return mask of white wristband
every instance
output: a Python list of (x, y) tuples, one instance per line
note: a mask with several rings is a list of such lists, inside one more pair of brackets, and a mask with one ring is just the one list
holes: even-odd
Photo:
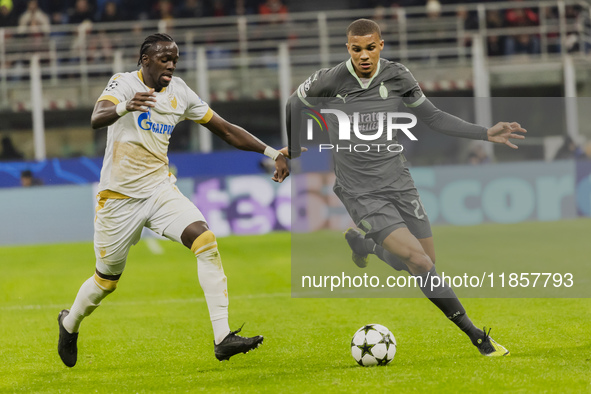
[(277, 158), (281, 153), (273, 148), (269, 146), (267, 146), (264, 151), (264, 155), (267, 156), (273, 160), (276, 161)]
[(129, 112), (126, 108), (127, 101), (123, 101), (125, 102), (120, 102), (120, 103), (116, 105), (116, 112), (119, 116), (123, 116)]

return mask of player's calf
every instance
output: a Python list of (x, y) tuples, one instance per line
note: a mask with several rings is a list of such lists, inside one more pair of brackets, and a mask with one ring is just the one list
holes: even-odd
[(434, 266), (429, 257), (422, 249), (407, 248), (404, 252), (399, 255), (401, 261), (405, 264), (408, 269), (409, 273), (413, 275), (419, 275), (430, 271)]
[(214, 350), (216, 358), (221, 361), (226, 360), (238, 353), (245, 353), (258, 347), (263, 341), (263, 336), (245, 337), (237, 335), (241, 328), (235, 331), (230, 331), (228, 321), (228, 303), (227, 280), (224, 272), (220, 255), (218, 250), (216, 237), (212, 231), (208, 230), (199, 235), (192, 243), (191, 248), (197, 259), (199, 281), (204, 293), (208, 307), (214, 333)]
[(414, 275), (426, 273), (434, 266), (430, 258), (423, 248), (421, 244), (415, 236), (406, 228), (398, 228), (390, 233), (384, 240), (382, 243), (383, 248), (400, 259), (408, 268), (409, 272)]
[(106, 275), (101, 273), (97, 270), (93, 276), (85, 281), (81, 287), (71, 308), (68, 315), (64, 319), (64, 327), (71, 333), (78, 333), (80, 325), (83, 319), (91, 314), (100, 304), (102, 300), (116, 289), (121, 274), (117, 275)]
[(208, 230), (197, 237), (194, 241), (191, 248), (197, 259), (199, 282), (203, 290), (212, 323), (215, 339), (215, 343), (220, 343), (230, 332), (228, 321), (228, 302), (227, 279), (224, 272), (220, 255), (217, 246), (216, 237), (212, 231)]
[(94, 275), (83, 283), (70, 310), (65, 309), (61, 311), (58, 317), (59, 330), (58, 353), (66, 366), (72, 367), (76, 364), (77, 358), (77, 341), (79, 328), (83, 319), (88, 316), (99, 306), (101, 301), (109, 294), (115, 290), (118, 282), (121, 275), (106, 275), (102, 274), (97, 270)]

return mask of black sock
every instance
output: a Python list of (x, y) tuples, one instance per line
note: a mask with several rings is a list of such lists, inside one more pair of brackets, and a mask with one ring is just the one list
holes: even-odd
[(360, 244), (365, 252), (365, 254), (373, 254), (374, 252), (374, 246), (376, 245), (373, 239), (360, 237), (359, 240), (360, 240)]
[(402, 271), (402, 270), (406, 271), (410, 273), (407, 266), (396, 256), (385, 249), (381, 246), (374, 243), (375, 247), (371, 253), (373, 253), (379, 258), (398, 271)]
[[(441, 278), (436, 272), (435, 265), (429, 272), (421, 275), (416, 275), (418, 285), (422, 284), (421, 289), (427, 298), (434, 304), (455, 324), (464, 332), (468, 335), (473, 344), (476, 345), (478, 339), (482, 339), (484, 335), (482, 330), (476, 327), (468, 317), (464, 308), (451, 287), (445, 282)], [(431, 286), (433, 278), (440, 278), (434, 280), (433, 286)]]

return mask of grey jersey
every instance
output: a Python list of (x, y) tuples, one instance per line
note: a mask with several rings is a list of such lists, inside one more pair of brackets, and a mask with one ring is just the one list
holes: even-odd
[(418, 84), (410, 72), (404, 65), (381, 58), (376, 71), (366, 88), (355, 72), (350, 59), (332, 68), (319, 70), (298, 87), (297, 92), (298, 97), (303, 100), (307, 97), (319, 97), (360, 98), (383, 101), (384, 97), (379, 92), (380, 86), (385, 86), (388, 90), (388, 97), (401, 97), (409, 95), (415, 91), (422, 95)]
[[(320, 70), (314, 74), (297, 88), (297, 95), (302, 102), (310, 107), (316, 107), (318, 101), (322, 106), (340, 109), (349, 114), (359, 112), (358, 125), (363, 135), (375, 134), (378, 126), (379, 113), (398, 112), (406, 111), (401, 101), (404, 96), (410, 105), (423, 97), (417, 82), (407, 68), (401, 64), (381, 59), (377, 71), (365, 87), (354, 71), (350, 60), (342, 63), (333, 68)], [(357, 194), (375, 190), (382, 190), (395, 182), (403, 167), (402, 158), (397, 150), (390, 152), (385, 147), (397, 143), (396, 135), (389, 141), (385, 132), (377, 140), (371, 141), (360, 140), (353, 132), (350, 141), (338, 141), (338, 124), (335, 117), (325, 115), (331, 144), (346, 149), (333, 150), (333, 156), (335, 171), (337, 177), (336, 186), (344, 188), (348, 193)], [(361, 144), (370, 148), (367, 152), (348, 151), (346, 147)], [(382, 127), (385, 127), (386, 117), (382, 115)], [(319, 100), (315, 98), (336, 98), (336, 100)]]
[[(298, 87), (290, 101), (312, 108), (322, 105), (348, 113), (358, 112), (357, 124), (358, 129), (364, 136), (375, 135), (380, 125), (378, 121), (382, 112), (382, 135), (375, 140), (360, 139), (353, 132), (349, 141), (339, 140), (337, 118), (331, 115), (325, 116), (331, 145), (345, 148), (332, 151), (336, 177), (335, 188), (341, 188), (353, 196), (377, 191), (400, 190), (399, 177), (404, 167), (402, 155), (396, 150), (388, 151), (385, 147), (397, 144), (396, 131), (389, 140), (386, 131), (386, 114), (394, 112), (409, 112), (409, 109), (434, 129), (445, 133), (468, 138), (482, 139), (487, 129), (463, 121), (436, 108), (426, 99), (417, 82), (408, 69), (403, 64), (381, 59), (373, 77), (365, 84), (357, 77), (350, 59), (332, 68), (319, 70)], [(292, 105), (288, 104), (288, 129), (290, 140), (290, 152), (293, 158), (299, 156), (300, 151), (299, 130), (291, 130)], [(347, 146), (358, 146), (362, 148), (362, 152), (347, 149)], [(439, 128), (440, 123), (444, 125), (443, 129)], [(355, 123), (351, 117), (352, 128)]]

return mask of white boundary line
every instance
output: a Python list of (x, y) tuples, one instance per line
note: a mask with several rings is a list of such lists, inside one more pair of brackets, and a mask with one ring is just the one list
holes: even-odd
[[(107, 301), (107, 305), (122, 306), (126, 306), (143, 305), (148, 304), (152, 305), (156, 304), (161, 305), (187, 303), (205, 303), (205, 298), (201, 298), (178, 298), (155, 300), (125, 301)], [(0, 306), (0, 311), (24, 310), (58, 309), (70, 306), (66, 304), (37, 304), (33, 305), (18, 305)], [(282, 293), (268, 293), (245, 295), (238, 295), (234, 296), (230, 295), (230, 300), (260, 299), (282, 297), (291, 297), (291, 292), (284, 292)]]

